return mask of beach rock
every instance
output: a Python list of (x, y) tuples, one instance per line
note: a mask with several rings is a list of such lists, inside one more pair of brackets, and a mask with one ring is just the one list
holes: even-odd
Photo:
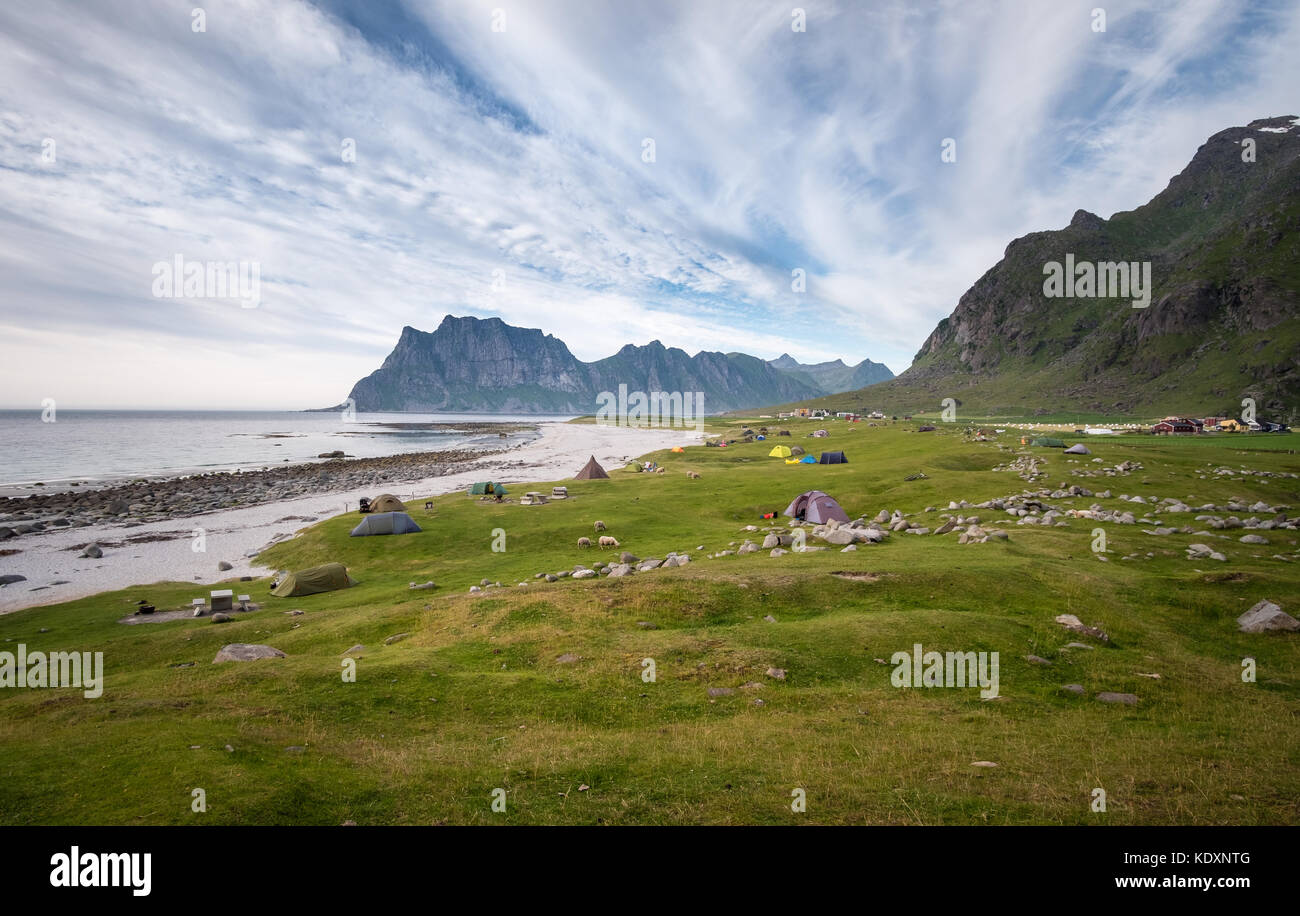
[(1105, 703), (1129, 705), (1134, 706), (1138, 704), (1139, 700), (1135, 695), (1126, 693), (1102, 692), (1097, 695), (1097, 700)]
[(81, 558), (94, 558), (98, 559), (103, 557), (103, 551), (97, 544), (91, 543), (84, 549), (80, 555)]
[(261, 659), (286, 657), (284, 652), (266, 645), (250, 644), (228, 644), (221, 649), (214, 658), (213, 664), (234, 661), (249, 661)]
[(228, 562), (224, 561), (220, 561), (217, 565), (218, 571), (228, 571), (233, 569), (233, 565)]
[(1259, 633), (1271, 631), (1293, 631), (1300, 630), (1300, 622), (1285, 612), (1276, 604), (1267, 600), (1262, 600), (1237, 618), (1240, 631), (1248, 633)]

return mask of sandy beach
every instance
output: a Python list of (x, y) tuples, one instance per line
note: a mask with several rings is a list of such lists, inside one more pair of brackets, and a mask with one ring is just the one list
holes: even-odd
[[(374, 486), (353, 490), (332, 490), (302, 497), (140, 524), (101, 523), (85, 527), (49, 529), (6, 542), (3, 547), (20, 549), (16, 554), (0, 557), (0, 575), (17, 574), (27, 579), (0, 587), (0, 614), (70, 600), (125, 587), (164, 581), (191, 581), (203, 586), (244, 576), (262, 576), (272, 571), (257, 565), (256, 553), (321, 519), (355, 510), (359, 497), (378, 495)], [(476, 480), (527, 483), (571, 478), (592, 454), (608, 469), (618, 468), (644, 453), (698, 441), (701, 435), (692, 429), (603, 427), (592, 424), (541, 423), (539, 439), (464, 464), (462, 470), (429, 479), (391, 484), (391, 490), (402, 498), (435, 496), (463, 490)], [(104, 549), (101, 559), (81, 558), (79, 545), (96, 542)], [(205, 551), (194, 551), (194, 530), (202, 527)], [(218, 570), (218, 562), (231, 563), (231, 570)]]

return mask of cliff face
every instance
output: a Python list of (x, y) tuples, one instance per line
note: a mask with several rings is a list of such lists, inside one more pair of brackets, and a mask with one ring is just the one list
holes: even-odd
[(590, 364), (577, 360), (563, 342), (538, 330), (513, 327), (496, 318), (446, 317), (432, 334), (406, 326), (396, 346), (379, 369), (357, 383), (350, 394), (360, 411), (552, 413), (592, 413), (598, 408), (597, 395), (627, 385), (629, 391), (704, 392), (707, 412), (724, 411), (813, 396), (823, 393), (810, 382), (780, 372), (759, 359), (742, 354), (703, 352), (693, 356), (655, 341), (644, 347), (627, 345), (615, 355)]
[[(1063, 230), (1033, 233), (1011, 242), (1002, 260), (975, 283), (923, 344), (912, 366), (894, 381), (871, 390), (873, 396), (902, 409), (935, 408), (947, 396), (981, 410), (1030, 413), (1069, 410), (1236, 413), (1247, 396), (1272, 413), (1294, 410), (1300, 397), (1300, 125), (1289, 115), (1218, 132), (1201, 147), (1189, 165), (1150, 203), (1106, 220), (1081, 210)], [(1150, 262), (1153, 291), (1148, 308), (1132, 308), (1131, 298), (1051, 298), (1044, 294), (1044, 264), (1065, 261), (1070, 254), (1075, 262)], [(1254, 141), (1254, 161), (1243, 161), (1244, 141)]]

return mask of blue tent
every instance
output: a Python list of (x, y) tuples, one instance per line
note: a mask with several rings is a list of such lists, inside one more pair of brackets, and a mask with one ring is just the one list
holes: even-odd
[(817, 459), (810, 455), (806, 455), (802, 460), (801, 458), (801, 463), (806, 464), (816, 464), (818, 463)]

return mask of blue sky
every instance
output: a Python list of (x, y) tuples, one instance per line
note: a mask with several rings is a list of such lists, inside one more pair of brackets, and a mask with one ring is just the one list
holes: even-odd
[[(1261, 117), (1300, 113), (1300, 4), (1202, 1), (1106, 4), (1106, 32), (1092, 30), (1098, 0), (988, 3), (804, 3), (806, 32), (791, 30), (793, 4), (708, 0), (616, 2), (198, 0), (48, 3), (0, 6), (0, 405), (31, 408), (52, 397), (63, 407), (301, 407), (331, 405), (384, 358), (404, 324), (432, 330), (446, 313), (491, 316), (556, 334), (583, 360), (607, 357), (628, 341), (816, 360), (874, 358), (901, 372), (935, 325), (1020, 234), (1064, 226), (1079, 207), (1107, 216), (1140, 205), (1164, 187), (1212, 132)], [(153, 265), (180, 253), (190, 261), (257, 261), (262, 279), (257, 309), (226, 299), (160, 299), (152, 295)], [(943, 139), (956, 139), (957, 162), (940, 161)], [(791, 270), (806, 271), (806, 292), (791, 291)], [(356, 161), (342, 161), (343, 139), (355, 140)], [(206, 31), (194, 32), (192, 10), (202, 5)], [(643, 161), (644, 139), (655, 140), (655, 162)]]

